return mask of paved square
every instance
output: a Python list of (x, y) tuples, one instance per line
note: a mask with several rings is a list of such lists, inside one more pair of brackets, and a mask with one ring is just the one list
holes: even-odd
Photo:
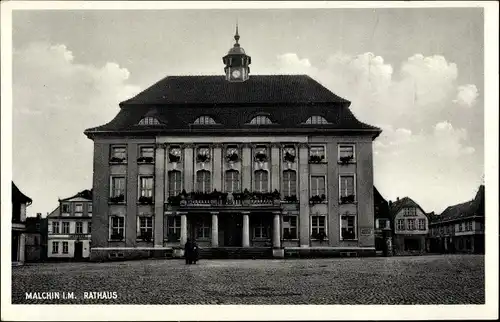
[[(484, 255), (435, 255), (431, 256), (377, 258), (345, 258), (301, 260), (292, 259), (280, 260), (203, 260), (196, 265), (186, 266), (182, 260), (153, 260), (101, 263), (59, 263), (35, 264), (12, 268), (12, 303), (57, 304), (221, 304), (484, 304)], [(26, 292), (57, 292), (73, 292), (75, 299), (43, 300), (26, 299)], [(84, 299), (84, 292), (107, 292), (117, 292), (117, 299)]]

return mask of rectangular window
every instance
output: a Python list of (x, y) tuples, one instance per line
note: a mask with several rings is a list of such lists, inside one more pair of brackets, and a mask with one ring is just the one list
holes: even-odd
[(283, 216), (282, 219), (283, 239), (296, 239), (298, 238), (297, 229), (298, 225), (297, 224), (297, 216)]
[(70, 226), (69, 222), (62, 222), (62, 234), (70, 234)]
[(268, 191), (268, 172), (264, 170), (258, 170), (254, 172), (254, 192), (267, 193)]
[(196, 237), (196, 238), (201, 239), (205, 239), (210, 238), (210, 231), (211, 229), (209, 220), (211, 219), (208, 217), (203, 217), (197, 222)]
[(326, 195), (325, 184), (325, 177), (323, 176), (311, 176), (311, 196), (324, 196)]
[(168, 216), (167, 219), (167, 233), (168, 241), (174, 242), (179, 240), (180, 239), (181, 221), (181, 217), (179, 216)]
[(149, 241), (153, 239), (153, 217), (147, 217), (141, 216), (140, 218), (139, 216), (139, 221), (138, 225), (139, 229), (138, 234), (138, 238), (142, 239), (143, 240)]
[(140, 147), (140, 154), (139, 154), (141, 158), (147, 158), (152, 160), (153, 158), (154, 160), (154, 149), (155, 148), (147, 146), (149, 147)]
[(378, 219), (378, 228), (381, 229), (388, 228), (388, 220), (384, 219)]
[(426, 223), (425, 219), (418, 219), (418, 229), (420, 230), (424, 230), (426, 229), (425, 224)]
[(88, 222), (87, 225), (87, 234), (91, 234), (91, 227), (92, 223), (90, 222)]
[(212, 192), (211, 191), (211, 173), (205, 170), (201, 170), (197, 172), (196, 179), (197, 180), (196, 184), (197, 192), (208, 193)]
[(59, 222), (56, 221), (52, 223), (52, 233), (55, 234), (59, 234), (60, 230), (59, 229), (60, 225), (59, 227)]
[(325, 161), (325, 147), (323, 146), (311, 146), (309, 150), (309, 162), (312, 163), (321, 163)]
[(398, 219), (397, 224), (397, 230), (403, 231), (404, 229), (405, 231), (405, 220), (403, 219)]
[(124, 201), (125, 193), (125, 177), (112, 177), (111, 182), (111, 190), (110, 188), (112, 198), (119, 198), (124, 199), (120, 201)]
[(76, 224), (75, 229), (76, 229), (75, 233), (78, 234), (82, 234), (83, 232), (83, 223), (81, 222), (76, 222)]
[(408, 226), (408, 230), (415, 230), (415, 219), (409, 219), (407, 220)]
[(81, 215), (83, 212), (83, 204), (75, 204), (75, 215), (77, 214)]
[(89, 215), (91, 215), (93, 210), (93, 204), (91, 203), (86, 204), (88, 205), (88, 211)]
[(182, 191), (182, 181), (181, 172), (179, 171), (169, 171), (168, 176), (169, 181), (168, 182), (168, 190), (169, 196), (178, 196)]
[(69, 250), (69, 247), (68, 242), (63, 241), (62, 244), (62, 253), (64, 254), (68, 254)]
[(69, 213), (71, 212), (70, 205), (69, 203), (63, 203), (62, 206), (62, 213)]
[(354, 145), (341, 144), (338, 149), (339, 161), (343, 163), (346, 163), (354, 161), (355, 154)]
[(321, 237), (326, 238), (326, 217), (325, 215), (321, 215), (319, 216), (311, 216), (311, 237), (315, 239), (321, 239)]
[(263, 217), (256, 217), (255, 220), (255, 225), (253, 230), (254, 232), (254, 238), (268, 238), (268, 227), (265, 222)]
[(111, 216), (110, 219), (110, 239), (115, 240), (122, 240), (124, 237), (124, 217), (118, 216)]
[(463, 230), (463, 226), (464, 228), (463, 223), (459, 223), (458, 226), (459, 224), (459, 232), (462, 232)]
[(403, 216), (408, 217), (413, 217), (417, 216), (416, 208), (404, 208), (403, 211)]
[(140, 177), (140, 197), (153, 198), (153, 177)]
[(341, 239), (344, 240), (352, 240), (356, 239), (356, 216), (354, 215), (342, 215), (341, 218)]
[(53, 240), (52, 245), (52, 254), (56, 254), (59, 253), (59, 242), (54, 242)]
[(112, 146), (111, 149), (110, 158), (110, 162), (114, 162), (121, 163), (126, 161), (126, 147), (122, 146)]
[(226, 170), (225, 181), (225, 189), (227, 193), (236, 193), (240, 192), (240, 179), (239, 172), (235, 170), (228, 170), (227, 172)]
[(292, 170), (287, 170), (283, 172), (283, 190), (282, 188), (283, 193), (283, 197), (297, 196), (297, 183), (296, 172)]
[(347, 201), (354, 201), (355, 195), (355, 182), (354, 177), (355, 176), (351, 175), (346, 176), (342, 175), (341, 177), (340, 175), (340, 197), (342, 202), (344, 198), (346, 202)]

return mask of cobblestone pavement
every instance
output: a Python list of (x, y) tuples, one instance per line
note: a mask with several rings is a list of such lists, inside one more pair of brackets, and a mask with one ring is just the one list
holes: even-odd
[[(186, 266), (182, 260), (152, 260), (100, 263), (56, 263), (34, 264), (12, 268), (12, 303), (57, 304), (267, 304), (483, 304), (485, 300), (484, 285), (484, 255), (433, 255), (433, 256), (317, 259), (255, 260), (204, 260), (195, 265)], [(73, 292), (75, 300), (26, 300), (26, 292), (57, 292)], [(117, 299), (84, 299), (84, 292), (105, 292), (117, 292)]]

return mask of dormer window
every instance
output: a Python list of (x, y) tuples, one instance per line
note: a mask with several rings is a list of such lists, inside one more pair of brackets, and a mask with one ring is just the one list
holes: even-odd
[(157, 118), (151, 117), (144, 117), (144, 118), (140, 120), (138, 124), (141, 125), (160, 125), (160, 123)]
[(264, 115), (259, 115), (255, 117), (249, 122), (249, 124), (254, 125), (265, 125), (274, 123), (266, 116)]
[(329, 123), (325, 118), (321, 116), (315, 115), (310, 117), (306, 120), (305, 124), (311, 124), (315, 125), (320, 124), (329, 124)]
[(202, 117), (198, 117), (194, 122), (194, 124), (201, 125), (215, 125), (216, 123), (214, 119), (212, 117), (208, 116), (200, 116)]

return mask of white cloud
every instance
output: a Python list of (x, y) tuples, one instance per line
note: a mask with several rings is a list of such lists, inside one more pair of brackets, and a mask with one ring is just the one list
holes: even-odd
[(305, 58), (301, 59), (296, 53), (286, 53), (277, 56), (277, 68), (279, 73), (284, 74), (304, 74), (304, 73), (308, 74), (311, 72), (312, 66), (309, 60)]
[(456, 98), (452, 101), (462, 106), (469, 107), (470, 107), (474, 106), (479, 95), (477, 87), (473, 84), (469, 84), (465, 85), (462, 85), (457, 88), (457, 94)]
[(76, 59), (71, 51), (64, 45), (52, 45), (45, 43), (32, 43), (26, 47), (15, 50), (13, 56), (13, 139), (14, 179), (18, 181), (20, 186), (30, 186), (39, 191), (30, 191), (35, 197), (31, 211), (50, 211), (51, 205), (56, 205), (58, 197), (68, 196), (84, 189), (90, 188), (92, 184), (92, 166), (93, 144), (82, 132), (87, 128), (101, 125), (111, 120), (119, 112), (118, 102), (138, 93), (139, 87), (127, 83), (130, 75), (127, 69), (120, 67), (117, 63), (110, 62), (98, 67), (92, 65), (75, 63)]

